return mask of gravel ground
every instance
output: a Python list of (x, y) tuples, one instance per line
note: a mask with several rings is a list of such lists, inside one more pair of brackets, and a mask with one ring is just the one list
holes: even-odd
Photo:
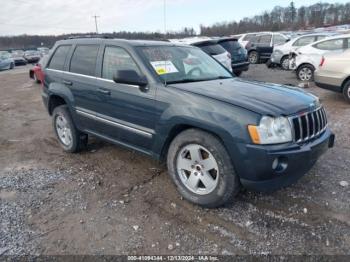
[[(0, 213), (1, 217), (0, 240), (0, 255), (42, 254), (47, 255), (76, 254), (101, 254), (105, 255), (126, 254), (210, 254), (215, 255), (238, 254), (268, 254), (287, 255), (294, 254), (321, 255), (350, 254), (350, 151), (349, 128), (350, 106), (344, 102), (341, 95), (316, 88), (312, 83), (308, 90), (318, 96), (326, 107), (331, 127), (337, 136), (335, 148), (330, 150), (322, 157), (311, 171), (296, 184), (288, 188), (269, 194), (244, 191), (227, 207), (208, 210), (188, 203), (180, 197), (167, 174), (165, 167), (145, 156), (92, 138), (89, 142), (88, 150), (79, 154), (67, 154), (60, 149), (53, 134), (50, 119), (43, 107), (40, 95), (40, 86), (28, 80), (28, 66), (9, 71), (0, 72), (0, 176)], [(273, 69), (268, 69), (263, 65), (253, 65), (243, 78), (286, 84), (298, 85), (294, 73)]]

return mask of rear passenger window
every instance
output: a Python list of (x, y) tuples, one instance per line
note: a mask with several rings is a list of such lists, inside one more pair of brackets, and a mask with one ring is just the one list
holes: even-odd
[(58, 70), (63, 70), (68, 53), (70, 49), (71, 45), (62, 45), (57, 48), (53, 56), (52, 57), (49, 65), (48, 68)]
[(113, 76), (117, 70), (133, 70), (139, 73), (139, 70), (136, 64), (130, 55), (123, 49), (119, 47), (106, 47), (105, 49), (103, 62), (102, 73), (102, 78), (113, 80)]
[(342, 39), (336, 39), (332, 40), (324, 41), (315, 45), (314, 47), (318, 49), (325, 50), (340, 50), (344, 48), (344, 40)]
[(96, 61), (99, 47), (98, 45), (78, 45), (75, 50), (72, 57), (70, 64), (70, 72), (75, 73), (91, 76), (95, 76)]

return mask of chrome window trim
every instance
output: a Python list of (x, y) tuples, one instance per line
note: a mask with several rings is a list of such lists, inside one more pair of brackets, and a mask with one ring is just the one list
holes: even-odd
[(75, 108), (75, 109), (77, 113), (93, 120), (99, 121), (109, 125), (124, 129), (152, 139), (154, 132), (150, 131), (150, 132), (142, 130), (143, 129), (136, 128), (120, 123), (121, 120), (113, 118), (112, 117), (113, 120), (106, 119), (103, 115), (100, 114), (89, 110), (78, 107)]
[[(60, 70), (53, 69), (47, 68), (46, 69), (46, 70), (54, 72), (62, 73), (74, 76), (78, 76), (87, 78), (92, 79), (93, 79), (110, 83), (114, 83), (117, 84), (119, 83), (115, 83), (113, 80), (101, 78), (99, 77), (92, 76), (76, 73)], [(124, 84), (120, 83), (122, 85), (128, 86), (130, 87), (139, 88), (139, 86), (137, 85)]]

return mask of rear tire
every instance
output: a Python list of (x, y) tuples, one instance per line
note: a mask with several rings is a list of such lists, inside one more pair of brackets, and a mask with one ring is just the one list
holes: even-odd
[(249, 52), (248, 57), (249, 62), (252, 64), (258, 64), (260, 60), (260, 58), (258, 52), (254, 51), (250, 51), (252, 52)]
[(345, 99), (349, 104), (350, 102), (350, 81), (347, 81), (344, 86), (343, 89), (343, 94)]
[(88, 142), (88, 135), (81, 132), (76, 128), (71, 117), (69, 110), (67, 105), (60, 105), (54, 109), (52, 116), (53, 123), (53, 127), (56, 135), (61, 146), (66, 152), (75, 153), (80, 151), (86, 147)]
[(313, 81), (314, 77), (314, 73), (315, 69), (312, 65), (308, 64), (304, 64), (304, 65), (299, 66), (296, 72), (297, 78), (302, 81)]
[(167, 161), (168, 171), (178, 190), (185, 199), (193, 203), (209, 208), (213, 208), (221, 206), (229, 202), (233, 201), (234, 196), (239, 192), (240, 186), (239, 178), (235, 172), (233, 165), (227, 151), (220, 140), (212, 134), (196, 129), (189, 129), (179, 134), (172, 142), (168, 150)]

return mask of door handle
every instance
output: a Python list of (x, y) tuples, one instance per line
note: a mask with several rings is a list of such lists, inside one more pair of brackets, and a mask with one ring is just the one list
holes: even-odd
[(99, 92), (106, 95), (110, 95), (111, 93), (111, 91), (106, 89), (100, 88), (98, 88), (98, 92)]
[(73, 83), (70, 81), (65, 80), (62, 82), (66, 85), (72, 86)]

